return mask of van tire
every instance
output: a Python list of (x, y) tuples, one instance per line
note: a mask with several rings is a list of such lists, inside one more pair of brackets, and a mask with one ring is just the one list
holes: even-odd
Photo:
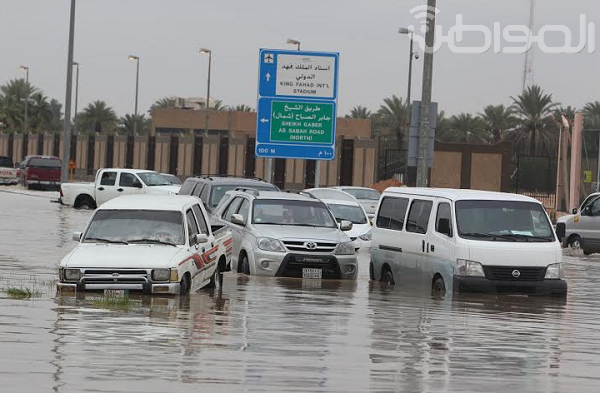
[(248, 256), (245, 254), (244, 253), (242, 260), (241, 269), (242, 273), (246, 275), (250, 275), (250, 271), (249, 264)]
[(434, 279), (432, 285), (432, 295), (436, 298), (442, 298), (445, 296), (446, 290), (445, 284), (443, 279), (441, 276), (437, 275)]
[(393, 274), (389, 268), (386, 268), (383, 272), (381, 278), (381, 282), (388, 285), (395, 285), (395, 282)]
[(576, 235), (574, 235), (569, 238), (568, 243), (569, 247), (573, 250), (580, 250), (581, 248), (581, 240), (580, 236)]
[(186, 273), (181, 280), (180, 283), (180, 295), (183, 296), (188, 295), (190, 292), (190, 276)]

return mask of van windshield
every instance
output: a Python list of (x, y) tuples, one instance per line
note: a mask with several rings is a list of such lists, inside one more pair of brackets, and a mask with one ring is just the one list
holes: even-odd
[(470, 240), (514, 242), (518, 241), (549, 242), (555, 241), (554, 233), (543, 208), (540, 204), (531, 202), (472, 200), (456, 201), (456, 218), (459, 236)]

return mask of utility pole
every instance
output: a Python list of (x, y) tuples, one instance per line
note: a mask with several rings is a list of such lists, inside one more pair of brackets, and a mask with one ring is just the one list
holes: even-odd
[(79, 63), (77, 62), (73, 62), (73, 64), (76, 68), (76, 74), (75, 95), (75, 104), (73, 120), (73, 134), (77, 134), (77, 119), (76, 119), (78, 111), (78, 93), (79, 87), (78, 89), (79, 81)]
[(67, 182), (69, 173), (70, 150), (71, 132), (70, 134), (71, 124), (71, 106), (72, 84), (73, 56), (74, 37), (75, 17), (75, 10), (76, 0), (71, 0), (69, 37), (68, 48), (67, 71), (66, 87), (65, 110), (63, 133), (62, 171), (61, 176), (62, 182)]
[(429, 183), (428, 178), (428, 166), (430, 139), (430, 116), (429, 112), (431, 100), (432, 90), (433, 54), (435, 40), (436, 0), (428, 0), (427, 16), (426, 47), (424, 53), (424, 63), (422, 92), (420, 122), (419, 133), (419, 141), (417, 163), (417, 176), (416, 183), (417, 187), (427, 187)]
[(28, 114), (29, 89), (29, 67), (24, 65), (20, 65), (19, 69), (25, 70), (26, 74), (26, 84), (25, 82), (26, 88), (26, 93), (24, 109), (24, 115), (23, 134), (27, 133), (29, 129)]

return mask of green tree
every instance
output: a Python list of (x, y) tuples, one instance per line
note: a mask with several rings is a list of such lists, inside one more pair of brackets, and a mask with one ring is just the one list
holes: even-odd
[(113, 131), (115, 128), (117, 120), (116, 114), (112, 108), (108, 106), (106, 102), (98, 100), (91, 103), (86, 107), (84, 109), (78, 122), (81, 129), (90, 132), (98, 132)]
[(228, 109), (228, 106), (224, 104), (222, 100), (215, 100), (212, 109), (218, 111), (223, 111)]
[(345, 116), (346, 118), (357, 119), (367, 119), (371, 117), (372, 113), (365, 107), (359, 105), (351, 109), (350, 114), (349, 114)]
[(22, 128), (24, 116), (22, 107), (15, 97), (11, 96), (0, 95), (0, 123), (2, 123), (4, 127), (10, 130), (19, 130)]
[(151, 115), (153, 110), (156, 109), (174, 108), (175, 106), (175, 99), (171, 97), (164, 97), (154, 102), (156, 103), (151, 105), (150, 109), (148, 110), (148, 114)]
[(513, 110), (509, 107), (508, 108), (503, 105), (487, 105), (479, 115), (486, 131), (492, 136), (490, 142), (495, 144), (501, 142), (503, 133), (513, 127), (514, 127), (516, 119), (513, 114)]
[(137, 117), (132, 114), (127, 114), (119, 119), (119, 127), (124, 133), (133, 135), (135, 122), (137, 122), (137, 131), (138, 135), (145, 135), (149, 134), (151, 127), (151, 121), (148, 117), (147, 119), (144, 114), (138, 114)]
[(480, 117), (465, 113), (460, 113), (462, 114), (452, 116), (449, 120), (445, 130), (438, 132), (438, 140), (445, 142), (468, 143), (478, 143), (480, 144), (489, 143), (490, 137), (489, 132), (485, 130), (485, 125)]
[(547, 94), (537, 85), (532, 85), (522, 92), (517, 98), (511, 97), (513, 104), (512, 108), (517, 118), (516, 125), (514, 129), (507, 133), (506, 137), (514, 143), (516, 153), (519, 154), (550, 156), (554, 155), (557, 147), (557, 127), (553, 115), (553, 111), (559, 104), (554, 102), (551, 94)]
[(374, 123), (374, 133), (379, 134), (389, 134), (396, 135), (399, 140), (402, 140), (402, 131), (406, 129), (407, 117), (406, 119), (407, 111), (407, 103), (400, 98), (394, 95), (391, 97), (383, 99), (384, 104), (380, 106), (377, 112), (373, 117)]
[(593, 101), (595, 102), (590, 102), (585, 105), (583, 109), (584, 119), (584, 127), (588, 129), (600, 129), (600, 101)]
[(53, 116), (48, 98), (41, 93), (34, 93), (29, 99), (29, 126), (31, 131), (36, 132), (42, 132), (49, 129), (51, 125)]
[(232, 106), (229, 107), (229, 111), (236, 112), (254, 112), (254, 109), (248, 105), (242, 104), (234, 107)]
[(49, 104), (52, 115), (50, 126), (51, 131), (58, 131), (62, 129), (64, 125), (63, 122), (62, 104), (56, 99), (51, 99)]

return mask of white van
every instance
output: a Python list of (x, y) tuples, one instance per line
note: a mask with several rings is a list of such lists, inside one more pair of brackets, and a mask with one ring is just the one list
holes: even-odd
[(398, 285), (416, 285), (441, 297), (447, 292), (477, 292), (567, 295), (567, 282), (561, 279), (562, 251), (543, 205), (533, 198), (520, 195), (467, 190), (414, 188), (393, 188), (385, 191), (379, 204), (372, 238), (370, 279)]

